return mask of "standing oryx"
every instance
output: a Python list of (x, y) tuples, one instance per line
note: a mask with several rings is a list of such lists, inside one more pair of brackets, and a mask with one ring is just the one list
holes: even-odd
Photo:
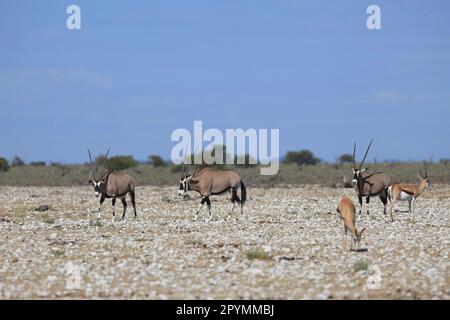
[[(198, 217), (199, 213), (205, 202), (207, 203), (209, 214), (209, 220), (212, 220), (211, 205), (209, 198), (212, 195), (216, 195), (221, 194), (229, 190), (231, 194), (232, 209), (229, 213), (230, 216), (235, 207), (235, 203), (238, 202), (241, 207), (241, 215), (244, 217), (243, 207), (246, 201), (247, 196), (246, 193), (246, 188), (239, 174), (232, 170), (221, 170), (211, 167), (205, 167), (190, 175), (183, 170), (183, 174), (180, 180), (179, 195), (184, 195), (188, 190), (196, 191), (202, 196), (201, 204), (196, 213), (196, 220)], [(237, 191), (240, 186), (241, 192), (241, 200), (237, 194)]]
[[(133, 178), (127, 174), (122, 173), (111, 170), (104, 170), (99, 176), (97, 172), (97, 167), (93, 161), (89, 149), (88, 150), (90, 164), (89, 183), (93, 185), (96, 198), (101, 194), (99, 210), (98, 211), (98, 218), (100, 218), (101, 206), (106, 198), (112, 198), (113, 213), (112, 222), (115, 218), (115, 204), (116, 198), (120, 198), (123, 205), (122, 221), (124, 219), (127, 207), (126, 196), (129, 192), (133, 207), (135, 219), (137, 219), (136, 205), (135, 200), (135, 182)], [(109, 152), (109, 148), (104, 161), (106, 162)]]
[(369, 207), (370, 197), (374, 196), (378, 196), (384, 205), (384, 214), (386, 215), (387, 210), (388, 194), (388, 189), (391, 184), (390, 178), (385, 174), (381, 172), (373, 173), (372, 174), (367, 172), (368, 168), (361, 169), (363, 165), (373, 141), (372, 139), (367, 149), (361, 164), (357, 167), (355, 158), (356, 148), (356, 142), (354, 143), (353, 156), (353, 184), (354, 184), (358, 199), (360, 205), (359, 214), (361, 214), (363, 204), (361, 199), (364, 197), (366, 198), (367, 214), (369, 214)]
[(425, 189), (431, 190), (431, 184), (427, 172), (426, 168), (424, 168), (425, 174), (422, 174), (422, 169), (420, 169), (420, 172), (417, 176), (419, 180), (419, 185), (407, 184), (403, 184), (395, 183), (389, 187), (388, 191), (390, 203), (390, 213), (391, 221), (393, 221), (393, 217), (392, 213), (394, 205), (396, 201), (408, 201), (409, 207), (409, 213), (414, 213), (414, 204), (416, 199), (422, 194)]

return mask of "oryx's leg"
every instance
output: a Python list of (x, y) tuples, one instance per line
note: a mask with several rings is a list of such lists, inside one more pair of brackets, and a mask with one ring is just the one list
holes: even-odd
[(359, 211), (359, 215), (361, 215), (363, 203), (362, 201), (362, 197), (360, 196), (358, 196), (358, 200), (360, 207)]
[(139, 218), (137, 216), (136, 205), (135, 198), (135, 194), (134, 190), (130, 192), (130, 196), (132, 205), (134, 210), (134, 215), (135, 219)]
[(123, 212), (121, 220), (124, 220), (125, 218), (125, 216), (127, 208), (127, 204), (125, 196), (121, 198), (121, 201), (123, 205)]
[(388, 197), (387, 190), (385, 190), (380, 193), (379, 197), (382, 202), (384, 206), (384, 214), (386, 217), (388, 202)]
[(366, 210), (368, 216), (369, 214), (369, 210), (370, 196), (369, 196), (367, 197), (366, 198), (366, 208), (367, 206)]
[(206, 197), (206, 201), (209, 213), (209, 216), (208, 221), (211, 221), (212, 219), (211, 203), (209, 197)]
[(199, 207), (197, 211), (196, 210), (195, 220), (197, 220), (199, 215), (199, 213), (203, 206), (206, 201), (207, 196), (206, 198), (206, 196), (202, 196), (201, 202)]
[(101, 207), (104, 201), (105, 201), (105, 198), (102, 194), (100, 201), (98, 212), (97, 219), (100, 219)]
[(115, 218), (115, 205), (116, 199), (114, 196), (112, 199), (112, 205), (113, 213), (112, 222), (114, 222)]
[(235, 196), (235, 190), (231, 189), (230, 190), (230, 194), (231, 208), (227, 216), (226, 220), (230, 219), (229, 218), (232, 214), (234, 210), (235, 206), (235, 204), (236, 200), (234, 194)]

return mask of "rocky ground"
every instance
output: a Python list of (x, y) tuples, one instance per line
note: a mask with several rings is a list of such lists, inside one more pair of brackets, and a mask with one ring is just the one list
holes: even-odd
[[(313, 186), (304, 187), (250, 188), (245, 219), (223, 221), (230, 206), (226, 195), (212, 198), (215, 222), (193, 221), (193, 215), (200, 201), (195, 193), (190, 200), (183, 200), (176, 195), (176, 188), (141, 187), (137, 189), (138, 221), (134, 221), (130, 209), (124, 222), (111, 222), (111, 201), (105, 202), (101, 219), (96, 219), (97, 202), (90, 187), (0, 187), (0, 299), (20, 298), (155, 299), (444, 299), (450, 298), (449, 264), (450, 186), (436, 186), (417, 201), (415, 216), (405, 212), (407, 204), (403, 202), (393, 224), (385, 221), (379, 199), (372, 199), (370, 216), (364, 215), (357, 221), (358, 227), (369, 227), (364, 234), (361, 252), (344, 251), (342, 247), (343, 228), (334, 210), (342, 194), (354, 197), (353, 189), (336, 189)], [(117, 200), (117, 211), (119, 218), (123, 207)], [(205, 206), (202, 218), (208, 216)]]

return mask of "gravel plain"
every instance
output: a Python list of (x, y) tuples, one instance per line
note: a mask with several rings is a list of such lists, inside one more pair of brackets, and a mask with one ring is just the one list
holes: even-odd
[[(357, 223), (359, 228), (366, 227), (360, 252), (342, 250), (343, 228), (335, 210), (341, 196), (348, 195), (356, 202), (354, 190), (306, 185), (248, 189), (249, 199), (245, 208), (246, 218), (237, 220), (239, 213), (236, 209), (231, 220), (223, 220), (230, 208), (228, 195), (211, 197), (214, 221), (205, 222), (207, 211), (205, 206), (199, 221), (192, 220), (199, 203), (199, 195), (192, 193), (187, 201), (177, 197), (177, 187), (138, 187), (136, 192), (139, 220), (135, 222), (130, 206), (125, 221), (111, 222), (111, 200), (106, 200), (103, 206), (101, 220), (96, 220), (98, 201), (89, 187), (0, 187), (0, 299), (301, 299), (450, 299), (449, 265), (450, 186), (437, 185), (417, 200), (415, 216), (406, 212), (407, 204), (402, 202), (392, 224), (382, 215), (382, 205), (376, 197), (370, 202), (371, 214), (359, 216)], [(121, 217), (122, 204), (117, 200), (116, 217)]]

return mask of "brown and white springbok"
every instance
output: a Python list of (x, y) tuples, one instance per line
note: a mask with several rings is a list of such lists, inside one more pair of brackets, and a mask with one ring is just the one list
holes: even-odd
[(343, 222), (344, 232), (344, 242), (343, 240), (344, 250), (348, 249), (347, 248), (347, 233), (348, 229), (351, 232), (353, 241), (352, 240), (350, 251), (355, 245), (356, 250), (359, 250), (362, 233), (367, 229), (365, 227), (360, 231), (358, 231), (355, 224), (356, 218), (356, 210), (355, 206), (351, 200), (347, 197), (343, 197), (338, 204), (337, 211), (339, 215)]
[(397, 201), (408, 201), (409, 209), (409, 213), (414, 213), (414, 205), (417, 198), (421, 196), (425, 189), (431, 190), (431, 183), (427, 173), (426, 167), (425, 169), (425, 174), (422, 173), (422, 169), (420, 169), (420, 172), (417, 176), (419, 180), (419, 184), (416, 185), (412, 184), (405, 184), (395, 183), (388, 188), (388, 192), (390, 203), (390, 216), (392, 222), (393, 220), (393, 212), (394, 206)]

